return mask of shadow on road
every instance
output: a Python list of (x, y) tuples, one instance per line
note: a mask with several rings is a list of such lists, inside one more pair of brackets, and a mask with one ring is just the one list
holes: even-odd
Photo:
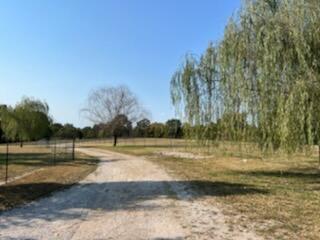
[[(51, 197), (40, 200), (25, 208), (11, 210), (0, 214), (0, 230), (16, 224), (28, 225), (32, 219), (42, 219), (47, 221), (75, 219), (81, 216), (83, 210), (109, 211), (132, 210), (139, 210), (141, 209), (151, 211), (160, 207), (155, 200), (164, 199), (182, 199), (187, 200), (191, 197), (187, 190), (190, 186), (194, 186), (198, 189), (205, 189), (205, 191), (200, 191), (193, 195), (192, 198), (200, 198), (206, 196), (213, 196), (218, 197), (232, 195), (261, 194), (267, 194), (267, 191), (255, 188), (249, 185), (224, 182), (196, 181), (133, 181), (131, 182), (85, 183), (76, 185), (63, 191), (55, 193)], [(70, 187), (70, 185), (51, 183), (43, 183), (39, 184), (29, 184), (0, 186), (0, 197), (0, 201), (5, 201), (1, 197), (7, 194), (13, 194), (18, 198), (32, 200), (28, 199), (28, 195), (37, 196), (36, 194), (27, 194), (31, 192), (43, 192), (45, 188), (48, 193), (53, 190)], [(10, 217), (6, 217), (6, 221), (1, 221), (1, 215), (10, 215)]]

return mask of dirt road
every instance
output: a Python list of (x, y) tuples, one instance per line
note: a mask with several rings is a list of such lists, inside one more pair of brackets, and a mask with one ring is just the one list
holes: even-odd
[(169, 176), (163, 169), (144, 159), (95, 149), (77, 149), (87, 154), (99, 157), (101, 161), (97, 170), (77, 185), (63, 191), (55, 193), (51, 196), (22, 207), (0, 214), (0, 239), (26, 239), (30, 240), (41, 239), (91, 239), (151, 239), (155, 240), (170, 239), (259, 239), (254, 233), (244, 230), (239, 230), (234, 226), (229, 226), (220, 210), (207, 202), (209, 196), (195, 195), (189, 190), (186, 182), (176, 180)]

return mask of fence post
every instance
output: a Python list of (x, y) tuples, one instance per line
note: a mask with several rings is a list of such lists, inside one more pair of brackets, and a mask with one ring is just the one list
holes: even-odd
[(5, 177), (5, 182), (7, 185), (8, 179), (8, 171), (9, 157), (9, 143), (7, 143), (6, 146), (6, 162)]
[(318, 148), (318, 167), (320, 171), (320, 143), (319, 141)]
[(56, 139), (54, 142), (54, 146), (53, 159), (53, 163), (55, 166), (56, 162)]
[(73, 138), (72, 147), (72, 160), (75, 160), (75, 138)]

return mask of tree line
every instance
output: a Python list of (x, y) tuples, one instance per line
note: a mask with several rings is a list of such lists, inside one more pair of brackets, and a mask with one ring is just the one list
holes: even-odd
[[(289, 152), (295, 151), (307, 146), (320, 143), (320, 5), (318, 0), (263, 0), (259, 1), (249, 0), (244, 2), (242, 7), (236, 16), (231, 18), (225, 29), (223, 39), (215, 44), (211, 43), (200, 57), (188, 53), (183, 62), (174, 74), (171, 80), (171, 91), (172, 101), (182, 119), (200, 130), (192, 131), (191, 135), (200, 139), (207, 138), (209, 132), (216, 132), (212, 138), (218, 140), (249, 141), (258, 143), (263, 151), (274, 151), (283, 149)], [(213, 131), (213, 126), (218, 127)]]
[(13, 107), (6, 105), (0, 105), (0, 142), (20, 142), (21, 144), (26, 141), (31, 141), (55, 139), (86, 139), (107, 138), (116, 136), (119, 137), (140, 137), (163, 138), (181, 138), (183, 134), (182, 123), (177, 119), (168, 120), (166, 123), (152, 122), (148, 119), (144, 118), (136, 122), (131, 122), (126, 115), (122, 114), (117, 115), (108, 122), (101, 122), (88, 127), (78, 128), (69, 123), (63, 124), (54, 122), (49, 113), (49, 107), (46, 102), (31, 98), (24, 98)]
[(126, 137), (149, 138), (179, 138), (183, 137), (183, 127), (180, 120), (176, 119), (169, 119), (166, 123), (152, 122), (149, 119), (145, 118), (137, 122), (135, 126), (123, 116), (119, 116), (122, 117), (126, 120), (123, 121), (116, 119), (118, 125), (115, 131), (112, 122), (104, 124), (102, 123), (96, 124), (92, 127), (85, 127), (81, 129), (81, 133), (83, 138), (93, 139), (98, 138), (110, 138), (114, 136), (116, 130), (118, 137)]

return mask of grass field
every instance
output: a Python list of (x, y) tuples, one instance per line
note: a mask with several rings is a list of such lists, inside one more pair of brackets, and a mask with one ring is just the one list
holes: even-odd
[[(114, 148), (101, 144), (96, 147), (129, 154), (143, 156), (163, 166), (171, 173), (184, 180), (195, 180), (210, 181), (211, 185), (200, 185), (194, 186), (195, 190), (204, 192), (213, 197), (213, 204), (221, 204), (226, 214), (234, 216), (234, 224), (253, 225), (258, 232), (270, 239), (319, 239), (320, 233), (320, 173), (318, 167), (316, 154), (312, 156), (307, 156), (303, 154), (297, 154), (292, 156), (276, 155), (262, 158), (253, 151), (252, 152), (245, 150), (240, 153), (235, 150), (240, 148), (234, 146), (233, 152), (224, 145), (208, 150), (200, 147), (186, 148), (181, 146), (174, 148), (160, 145), (147, 147), (141, 146), (122, 146)], [(192, 152), (188, 157), (178, 157), (173, 155), (159, 154), (165, 152)], [(202, 151), (204, 158), (198, 157)]]
[[(8, 176), (9, 180), (14, 178), (41, 168), (47, 167), (55, 164), (61, 161), (68, 161), (72, 158), (71, 151), (69, 146), (64, 147), (63, 145), (55, 148), (56, 155), (52, 155), (54, 150), (52, 146), (45, 145), (40, 145), (26, 144), (22, 147), (18, 144), (9, 144)], [(6, 165), (6, 145), (0, 145), (0, 182), (5, 181)]]
[(52, 148), (45, 146), (26, 145), (22, 148), (17, 145), (11, 145), (9, 149), (10, 150), (9, 159), (9, 184), (3, 184), (5, 176), (5, 146), (1, 145), (0, 150), (0, 211), (5, 210), (24, 203), (28, 202), (62, 188), (68, 187), (82, 179), (97, 168), (97, 160), (82, 154), (76, 154), (75, 160), (73, 160), (70, 151), (60, 145), (59, 148), (55, 149), (56, 153), (55, 157), (53, 159)]

